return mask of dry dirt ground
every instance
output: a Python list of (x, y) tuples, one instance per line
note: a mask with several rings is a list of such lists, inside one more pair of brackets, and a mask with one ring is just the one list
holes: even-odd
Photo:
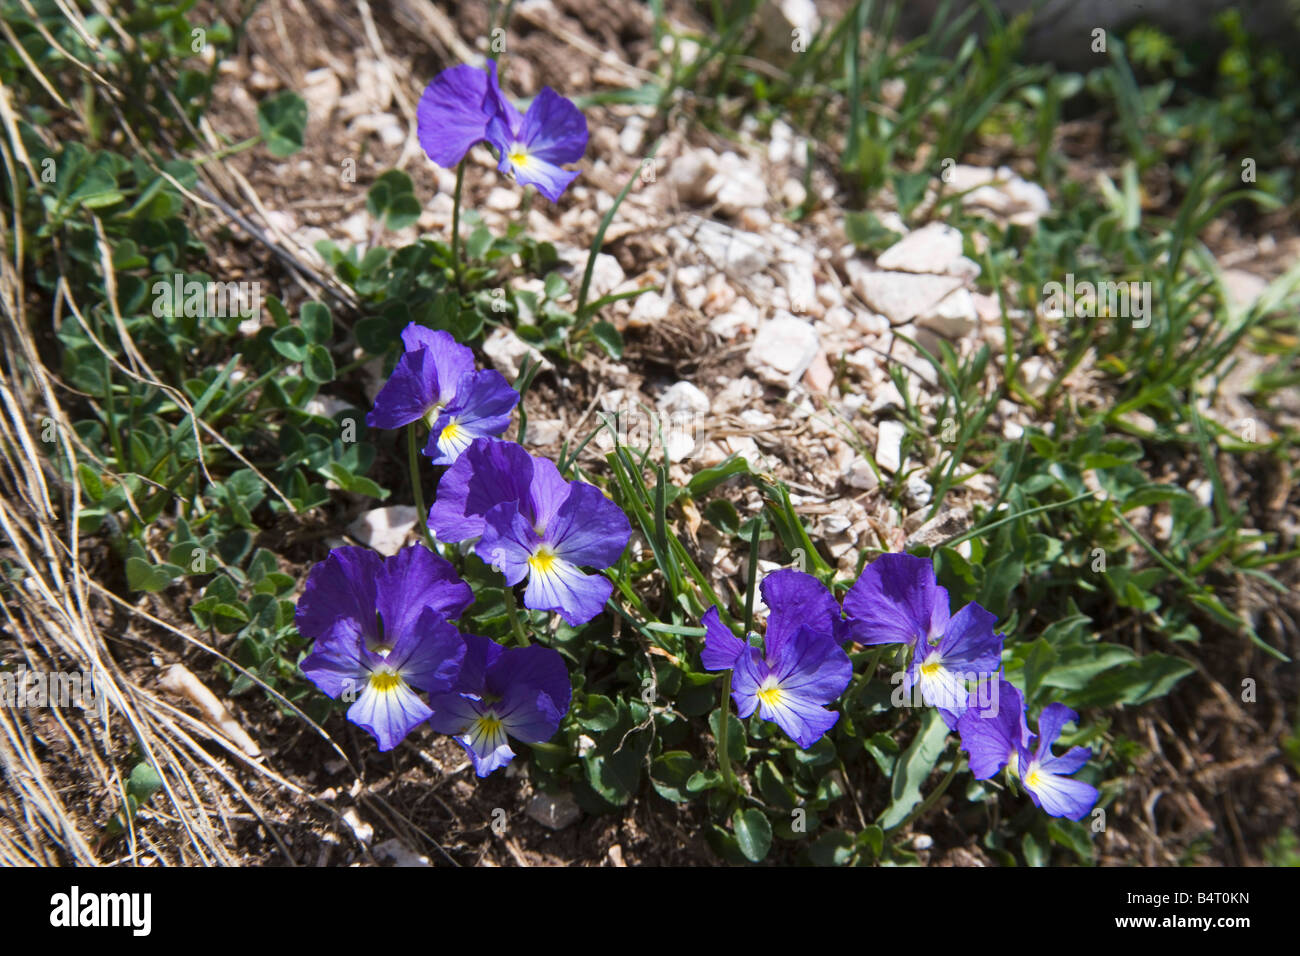
[[(597, 106), (586, 111), (592, 135), (582, 174), (556, 208), (537, 196), (525, 210), (482, 152), (466, 177), (466, 204), (497, 230), (518, 219), (535, 237), (554, 241), (578, 272), (600, 217), (656, 138), (664, 137), (653, 168), (621, 208), (597, 271), (596, 293), (650, 285), (662, 291), (610, 309), (629, 346), (619, 363), (590, 353), (582, 366), (544, 371), (526, 397), (531, 451), (554, 454), (563, 440), (595, 427), (595, 412), (640, 408), (687, 412), (694, 431), (676, 477), (738, 452), (785, 480), (796, 494), (796, 505), (847, 572), (864, 546), (896, 548), (924, 534), (927, 487), (911, 486), (896, 507), (854, 449), (883, 447), (875, 414), (901, 399), (886, 374), (891, 362), (916, 371), (914, 400), (924, 410), (938, 401), (930, 366), (894, 334), (947, 335), (961, 352), (1002, 341), (998, 305), (975, 292), (954, 315), (892, 311), (843, 234), (843, 209), (834, 179), (819, 166), (810, 178), (822, 204), (796, 225), (782, 215), (803, 196), (803, 146), (788, 128), (758, 139), (745, 127), (732, 140), (648, 109)], [(283, 161), (254, 149), (228, 159), (260, 202), (244, 211), (265, 234), (311, 263), (315, 241), (398, 245), (423, 232), (446, 235), (453, 175), (430, 164), (414, 139), (414, 106), (427, 79), (486, 44), (487, 4), (356, 3), (321, 0), (269, 0), (259, 6), (237, 56), (221, 64), (222, 83), (208, 122), (232, 143), (256, 132), (256, 101), (282, 88), (301, 92), (311, 110), (305, 150)], [(229, 705), (295, 793), (232, 766), (254, 807), (221, 785), (208, 795), (242, 860), (256, 864), (387, 864), (422, 856), (434, 865), (578, 865), (713, 864), (698, 811), (676, 808), (647, 790), (620, 815), (589, 817), (555, 832), (530, 818), (527, 776), (512, 772), (477, 781), (459, 747), (443, 736), (417, 734), (395, 755), (381, 755), (342, 718), (327, 726), (342, 754), (256, 694), (244, 694)], [(1150, 746), (1099, 843), (1103, 862), (1157, 864), (1189, 859), (1228, 864), (1259, 863), (1263, 844), (1283, 825), (1300, 830), (1299, 790), (1280, 749), (1291, 722), (1282, 701), (1297, 699), (1296, 675), (1239, 641), (1202, 648), (1201, 671), (1160, 704), (1117, 715), (1115, 729)], [(645, 7), (601, 0), (519, 4), (507, 35), (506, 87), (521, 99), (549, 84), (562, 92), (635, 87), (657, 56)], [(134, 658), (141, 682), (179, 658), (220, 695), (226, 688), (207, 657), (169, 633), (105, 619), (116, 653)], [(267, 530), (262, 541), (305, 572), (366, 506), (342, 502), (306, 524)], [(290, 302), (302, 298), (289, 272), (249, 233), (234, 226), (216, 243), (223, 278), (260, 280)], [(381, 232), (365, 211), (366, 188), (376, 175), (395, 166), (408, 171), (427, 210), (417, 226), (396, 235)], [(987, 860), (949, 799), (923, 821), (934, 842), (932, 863), (975, 866)], [(1283, 474), (1245, 472), (1232, 477), (1264, 527), (1295, 511), (1298, 496)], [(1294, 234), (1262, 249), (1250, 236), (1224, 235), (1237, 265), (1269, 279), (1300, 251)], [(1052, 196), (1017, 179), (984, 195), (989, 214), (1033, 224)], [(738, 587), (743, 560), (698, 519), (686, 530), (723, 588)], [(1265, 637), (1297, 654), (1295, 604), (1258, 594)], [(142, 862), (178, 860), (163, 812), (141, 813)], [(1103, 167), (1083, 122), (1062, 130), (1060, 146), (1076, 162), (1080, 179)], [(950, 493), (948, 534), (964, 510), (997, 494), (991, 480), (977, 475)], [(948, 293), (972, 288), (967, 263), (952, 255), (924, 272)], [(108, 795), (83, 793), (68, 799), (92, 833), (116, 805)], [(999, 440), (1032, 420), (1030, 411), (1005, 401), (988, 427)], [(1223, 675), (1240, 672), (1275, 690), (1247, 709)], [(972, 180), (1017, 158), (990, 148), (962, 159)], [(180, 628), (190, 628), (182, 598), (150, 598), (150, 612)], [(520, 348), (498, 337), (486, 355), (510, 377)], [(402, 489), (404, 464), (396, 456), (377, 465), (380, 484)], [(1080, 403), (1102, 402), (1085, 370), (1070, 384)], [(760, 329), (787, 315), (792, 323), (756, 345)], [(1182, 462), (1170, 462), (1170, 480), (1196, 480)], [(341, 391), (327, 397), (364, 406), (369, 396)], [(490, 827), (497, 809), (507, 811), (504, 835)], [(736, 493), (741, 515), (758, 506)]]

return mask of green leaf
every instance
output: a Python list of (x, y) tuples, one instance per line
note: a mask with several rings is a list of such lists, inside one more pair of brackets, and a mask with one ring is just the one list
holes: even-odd
[(97, 473), (87, 465), (83, 463), (78, 465), (78, 474), (82, 488), (91, 501), (96, 502), (101, 501), (104, 495), (104, 489), (102, 481)]
[(394, 169), (387, 171), (378, 177), (367, 192), (367, 208), (372, 216), (383, 221), (389, 230), (398, 230), (415, 223), (419, 217), (422, 208), (415, 195), (411, 178), (403, 171)]
[(745, 459), (737, 456), (717, 466), (704, 469), (694, 475), (688, 483), (687, 490), (692, 497), (698, 497), (711, 491), (723, 482), (737, 475), (749, 474), (749, 466)]
[(301, 96), (289, 89), (262, 101), (258, 107), (258, 123), (269, 152), (275, 157), (287, 157), (302, 149), (307, 117), (307, 105)]
[(569, 292), (569, 286), (567, 281), (557, 272), (552, 272), (546, 275), (544, 282), (544, 289), (546, 297), (552, 300), (556, 300)]
[(335, 375), (335, 368), (333, 360), (329, 352), (324, 346), (313, 343), (307, 347), (306, 353), (303, 363), (303, 370), (306, 377), (313, 382), (320, 384), (332, 381)]
[(273, 348), (287, 359), (294, 362), (301, 362), (306, 358), (308, 342), (306, 334), (302, 328), (297, 326), (289, 326), (278, 330), (274, 333), (271, 340)]
[(1152, 652), (1131, 665), (1114, 669), (1096, 679), (1079, 692), (1069, 695), (1068, 704), (1077, 709), (1086, 707), (1105, 708), (1117, 705), (1138, 705), (1167, 695), (1178, 682), (1195, 670), (1193, 665), (1175, 657)]
[(618, 709), (610, 698), (597, 694), (589, 694), (582, 708), (578, 713), (578, 722), (584, 729), (596, 732), (604, 732), (615, 726), (619, 719)]
[(870, 825), (859, 834), (856, 841), (858, 845), (868, 850), (872, 859), (879, 859), (883, 850), (884, 842), (884, 831), (880, 826)]
[(618, 359), (622, 357), (624, 349), (624, 340), (617, 328), (608, 322), (601, 321), (593, 324), (591, 328), (592, 334), (605, 351), (614, 359)]
[(1048, 834), (1054, 842), (1072, 851), (1081, 863), (1091, 865), (1094, 861), (1094, 851), (1088, 827), (1083, 823), (1061, 818), (1048, 820), (1047, 828)]
[(1026, 864), (1031, 867), (1043, 867), (1046, 863), (1046, 854), (1042, 845), (1032, 834), (1026, 833), (1022, 839), (1022, 848)]
[[(736, 763), (742, 763), (745, 757), (745, 726), (735, 714), (727, 713), (728, 731), (727, 750), (731, 760)], [(720, 709), (714, 709), (709, 716), (709, 725), (716, 741), (720, 740), (720, 717), (722, 713)]]
[(948, 729), (936, 710), (926, 708), (921, 728), (912, 742), (897, 762), (891, 785), (891, 802), (876, 823), (887, 830), (899, 825), (921, 800), (921, 788), (946, 748)]
[(185, 572), (180, 568), (172, 564), (152, 565), (139, 557), (128, 557), (126, 561), (126, 573), (128, 586), (133, 590), (153, 592), (160, 591), (167, 587), (174, 578), (181, 576)]
[(809, 856), (814, 864), (820, 866), (844, 866), (854, 858), (855, 840), (850, 834), (842, 830), (832, 830), (817, 838), (809, 848)]
[(756, 863), (762, 861), (771, 849), (772, 835), (771, 825), (765, 814), (754, 808), (737, 811), (733, 816), (732, 823), (738, 845), (741, 851), (748, 860)]
[(652, 786), (659, 795), (674, 803), (686, 803), (699, 793), (689, 789), (689, 784), (702, 770), (702, 763), (686, 751), (669, 751), (657, 757), (651, 765), (650, 778)]
[(1057, 663), (1042, 678), (1042, 685), (1067, 690), (1083, 690), (1100, 674), (1113, 668), (1130, 663), (1137, 659), (1135, 653), (1130, 648), (1114, 644), (1099, 643), (1076, 647), (1065, 648), (1059, 654)]
[(329, 308), (320, 302), (306, 302), (301, 309), (301, 326), (308, 340), (313, 343), (327, 346), (332, 338), (333, 324)]
[(132, 769), (127, 784), (127, 793), (141, 805), (145, 802), (164, 785), (162, 779), (150, 764), (146, 762), (140, 762)]

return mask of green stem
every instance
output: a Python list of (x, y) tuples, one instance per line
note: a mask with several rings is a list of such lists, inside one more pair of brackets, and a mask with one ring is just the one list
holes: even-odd
[(731, 766), (728, 743), (730, 711), (730, 701), (732, 678), (732, 670), (727, 670), (724, 675), (721, 692), (720, 718), (718, 732), (718, 751), (719, 767), (723, 778), (724, 786), (730, 791), (734, 792), (736, 788)]
[(427, 524), (428, 512), (425, 503), (419, 471), (419, 454), (415, 422), (407, 427), (408, 451), (410, 477), (415, 504), (417, 511), (417, 525), (428, 548), (437, 553), (436, 546)]
[(459, 246), (459, 234), (461, 199), (464, 174), (467, 158), (464, 158), (458, 166), (455, 186), (451, 242), (454, 276), (457, 292), (461, 292), (461, 262)]
[(519, 647), (529, 647), (529, 641), (518, 612), (513, 589), (510, 585), (506, 585), (504, 589), (505, 603), (513, 632)]
[(891, 833), (903, 830), (907, 826), (930, 810), (937, 801), (945, 792), (959, 770), (965, 765), (965, 761), (959, 756), (954, 756), (949, 771), (936, 788), (925, 800), (902, 821), (890, 830)]

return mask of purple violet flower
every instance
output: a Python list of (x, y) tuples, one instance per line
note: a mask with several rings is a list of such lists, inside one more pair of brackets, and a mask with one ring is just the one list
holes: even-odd
[(556, 611), (572, 626), (583, 624), (599, 614), (612, 591), (612, 584), (604, 576), (583, 574), (578, 567), (606, 568), (618, 560), (631, 534), (627, 516), (595, 486), (580, 481), (567, 482), (551, 460), (528, 455), (518, 444), (477, 439), (441, 479), (437, 499), (430, 510), (429, 526), (442, 541), (461, 541), (479, 537), (475, 553), (502, 572), (511, 586), (528, 578), (523, 602), (529, 609)]
[(942, 636), (949, 620), (950, 602), (947, 590), (937, 584), (933, 565), (929, 560), (902, 553), (887, 553), (878, 557), (867, 566), (844, 599), (844, 609), (852, 639), (863, 645), (902, 643), (910, 645)]
[(373, 428), (396, 429), (423, 419), (432, 427), (440, 415), (443, 407), (454, 400), (461, 377), (474, 372), (475, 366), (472, 350), (458, 343), (449, 332), (431, 330), (412, 322), (400, 333), (406, 350), (396, 364), (390, 377), (376, 396), (374, 407), (367, 417), (367, 424)]
[(490, 370), (476, 371), (472, 350), (458, 343), (448, 332), (431, 330), (412, 322), (401, 334), (405, 348), (390, 377), (375, 398), (375, 406), (366, 418), (368, 426), (395, 430), (423, 419), (432, 429), (424, 452), (437, 464), (451, 464), (476, 437), (497, 437), (508, 427), (511, 414), (521, 398), (500, 373)]
[(732, 670), (732, 697), (742, 719), (758, 711), (761, 719), (773, 721), (805, 751), (837, 722), (839, 714), (824, 708), (842, 694), (852, 677), (852, 663), (841, 646), (842, 633), (839, 610), (830, 592), (814, 576), (792, 570), (780, 570), (768, 575), (759, 585), (763, 600), (770, 610), (764, 643), (765, 655), (735, 636), (721, 621), (717, 606), (710, 608), (702, 618), (706, 633), (701, 660), (706, 671)]
[(585, 151), (588, 139), (587, 123), (583, 115), (572, 102), (547, 86), (533, 99), (525, 115), (513, 106), (493, 83), (488, 92), (489, 98), (495, 97), (496, 109), (488, 124), (486, 137), (499, 153), (499, 170), (510, 175), (522, 185), (533, 185), (550, 201), (555, 202), (579, 172), (561, 169), (564, 164), (579, 162)]
[(985, 680), (999, 670), (1004, 638), (994, 632), (996, 616), (972, 602), (947, 621), (937, 646), (921, 639), (916, 645), (903, 681), (903, 692), (908, 695), (914, 686), (919, 686), (924, 703), (952, 713), (946, 718), (951, 728), (967, 707), (967, 682)]
[(508, 427), (513, 410), (520, 400), (520, 395), (499, 372), (492, 370), (469, 372), (458, 381), (454, 398), (445, 406), (432, 426), (429, 438), (423, 453), (430, 456), (434, 465), (451, 465), (477, 438), (498, 438)]
[(433, 715), (429, 721), (435, 730), (454, 736), (471, 758), (477, 775), (482, 778), (510, 762), (515, 755), (508, 742), (509, 736), (526, 743), (541, 743), (553, 737), (569, 708), (572, 692), (568, 672), (558, 651), (536, 645), (510, 649), (478, 635), (465, 635), (467, 650), (458, 680), (452, 690), (431, 696)]
[(1091, 756), (1091, 749), (1077, 746), (1060, 756), (1052, 755), (1052, 745), (1060, 735), (1064, 724), (1078, 721), (1077, 713), (1061, 703), (1051, 703), (1039, 715), (1037, 748), (1031, 753), (1026, 743), (1019, 746), (1018, 772), (1023, 785), (1035, 803), (1049, 815), (1078, 821), (1088, 814), (1097, 801), (1099, 793), (1095, 787), (1070, 776), (1081, 768)]
[(339, 547), (311, 570), (295, 616), (300, 633), (315, 640), (312, 652), (300, 664), (301, 671), (330, 697), (353, 701), (347, 718), (374, 735), (381, 751), (390, 750), (432, 713), (414, 691), (439, 692), (451, 688), (465, 654), (464, 639), (448, 619), (457, 617), (473, 602), (473, 594), (448, 562), (417, 544), (385, 559), (367, 548)]
[(558, 471), (548, 459), (534, 458), (534, 471), (529, 496), (497, 505), (484, 516), (486, 527), (476, 549), (478, 556), (500, 570), (511, 587), (527, 578), (523, 604), (530, 609), (558, 612), (571, 627), (583, 624), (600, 614), (614, 585), (603, 575), (582, 573), (580, 566), (603, 569), (618, 561), (631, 534), (626, 514), (596, 487), (580, 481), (566, 482), (563, 494), (554, 493)]
[(417, 106), (417, 132), (420, 143), (431, 160), (443, 168), (455, 168), (474, 145), (486, 139), (488, 125), (498, 110), (500, 97), (495, 62), (489, 59), (487, 72), (469, 65), (460, 65), (443, 70), (426, 87)]
[[(531, 496), (535, 460), (520, 446), (512, 441), (474, 440), (440, 479), (436, 498), (428, 517), (428, 526), (442, 542), (460, 542), (481, 538), (485, 528), (485, 516), (491, 509), (504, 502), (515, 502)], [(538, 475), (548, 498), (563, 495), (566, 484), (553, 466)]]
[(964, 711), (955, 725), (961, 737), (961, 749), (968, 751), (970, 769), (976, 779), (989, 779), (997, 775), (1005, 765), (1016, 772), (1020, 749), (1028, 746), (1031, 738), (1026, 719), (1024, 697), (1016, 687), (1004, 679), (999, 678), (995, 708), (981, 709), (973, 692)]

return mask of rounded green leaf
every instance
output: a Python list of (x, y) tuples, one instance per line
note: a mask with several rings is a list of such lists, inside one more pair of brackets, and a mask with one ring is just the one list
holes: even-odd
[(759, 862), (765, 858), (771, 848), (772, 832), (770, 823), (765, 815), (758, 809), (750, 808), (738, 811), (734, 814), (732, 822), (738, 845), (745, 857), (752, 862)]

